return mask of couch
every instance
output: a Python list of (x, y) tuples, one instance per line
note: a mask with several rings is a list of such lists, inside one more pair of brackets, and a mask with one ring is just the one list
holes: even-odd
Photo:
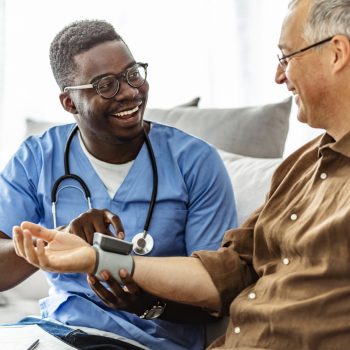
[[(262, 204), (268, 190), (271, 177), (276, 167), (280, 164), (288, 131), (291, 102), (290, 98), (280, 102), (262, 106), (226, 109), (202, 109), (192, 105), (169, 109), (147, 109), (145, 113), (145, 119), (163, 123), (169, 125), (174, 126), (209, 142), (217, 148), (229, 174), (234, 189), (239, 223), (243, 222), (251, 212)], [(14, 322), (26, 315), (33, 314), (38, 316), (39, 310), (37, 300), (47, 295), (48, 285), (42, 272), (38, 272), (14, 288), (0, 294), (0, 323)], [(27, 119), (27, 135), (39, 134), (52, 125), (52, 123)], [(208, 337), (208, 342), (222, 333), (224, 325), (218, 324), (211, 325)]]

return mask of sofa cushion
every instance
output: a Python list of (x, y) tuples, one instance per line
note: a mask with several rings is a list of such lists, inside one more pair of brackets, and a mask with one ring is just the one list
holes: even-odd
[(225, 151), (252, 157), (265, 158), (275, 158), (282, 157), (289, 126), (289, 118), (292, 100), (289, 98), (281, 102), (261, 106), (224, 109), (184, 108), (162, 109), (149, 109), (145, 111), (145, 119), (177, 127), (179, 129), (203, 139), (212, 144), (216, 147)]
[[(194, 107), (179, 107), (168, 109), (146, 109), (144, 119), (172, 126), (203, 139), (212, 144), (216, 147), (226, 151), (252, 157), (265, 158), (276, 158), (282, 156), (289, 126), (289, 118), (291, 106), (291, 97), (281, 102), (255, 107), (250, 107), (223, 109), (206, 109)], [(40, 134), (49, 128), (60, 123), (40, 121), (29, 118), (26, 121), (26, 136), (35, 135)]]
[(179, 105), (174, 108), (189, 107), (198, 107), (200, 101), (200, 97), (197, 97), (193, 98), (193, 99)]
[(269, 189), (271, 178), (278, 165), (282, 162), (282, 158), (271, 158), (267, 159), (261, 158), (246, 157), (220, 150), (218, 152), (222, 159), (228, 172), (234, 190), (238, 221), (239, 226), (252, 212), (263, 204)]

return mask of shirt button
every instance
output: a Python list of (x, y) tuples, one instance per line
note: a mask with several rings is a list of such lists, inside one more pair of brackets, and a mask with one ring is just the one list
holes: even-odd
[(327, 178), (327, 174), (323, 172), (323, 173), (320, 174), (320, 178), (323, 180), (325, 180)]
[(285, 265), (289, 265), (290, 261), (288, 258), (283, 258), (282, 263)]
[(297, 214), (296, 215), (295, 213), (291, 215), (290, 218), (292, 221), (296, 221), (298, 217)]
[(249, 293), (248, 297), (251, 301), (252, 300), (256, 299), (256, 293), (252, 292), (250, 293)]
[(235, 327), (234, 329), (234, 333), (237, 334), (239, 334), (241, 330), (240, 331), (240, 327)]

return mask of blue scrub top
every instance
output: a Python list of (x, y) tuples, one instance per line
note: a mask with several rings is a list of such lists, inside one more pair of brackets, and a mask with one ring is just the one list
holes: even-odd
[[(155, 241), (151, 256), (186, 256), (197, 250), (216, 250), (219, 246), (225, 231), (237, 225), (233, 193), (230, 180), (223, 164), (215, 148), (203, 141), (174, 128), (154, 123), (149, 134), (150, 140), (155, 154), (159, 177), (157, 199), (149, 230)], [(51, 317), (68, 325), (92, 327), (116, 333), (135, 340), (153, 349), (168, 350), (203, 349), (204, 331), (202, 326), (189, 324), (176, 324), (161, 320), (147, 321), (127, 312), (111, 310), (106, 307), (88, 286), (85, 274), (68, 274), (46, 273), (51, 286), (49, 297), (41, 300), (40, 305), (43, 317)], [(75, 125), (70, 124), (51, 128), (40, 137), (30, 137), (22, 145), (0, 175), (0, 230), (11, 236), (13, 227), (25, 220), (39, 223), (49, 228), (53, 227), (51, 207), (51, 189), (57, 178), (64, 174), (64, 148), (69, 134)], [(125, 239), (131, 241), (135, 234), (143, 231), (152, 192), (153, 176), (151, 164), (146, 146), (142, 147), (130, 170), (113, 199), (110, 198), (105, 187), (82, 150), (77, 135), (72, 140), (69, 157), (71, 173), (80, 176), (90, 188), (93, 208), (107, 208), (121, 217), (125, 231)], [(57, 225), (65, 225), (88, 209), (84, 194), (77, 182), (66, 180), (60, 185), (57, 200)]]

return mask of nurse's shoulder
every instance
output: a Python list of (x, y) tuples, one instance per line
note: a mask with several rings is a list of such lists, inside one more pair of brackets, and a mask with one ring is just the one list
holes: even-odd
[(183, 131), (173, 126), (169, 126), (162, 124), (152, 122), (152, 126), (150, 136), (153, 147), (159, 146), (161, 151), (166, 145), (173, 155), (180, 159), (186, 157), (188, 162), (191, 159), (204, 158), (213, 154), (215, 154), (215, 159), (217, 154), (215, 147), (206, 141), (200, 138)]
[(65, 145), (69, 135), (75, 125), (74, 123), (70, 124), (67, 124), (55, 126), (48, 129), (44, 132), (38, 135), (30, 135), (23, 141), (9, 162), (8, 166), (14, 163), (21, 163), (24, 167), (29, 166), (34, 163), (39, 169), (42, 165), (43, 161), (49, 158), (58, 156), (59, 157), (63, 157)]

